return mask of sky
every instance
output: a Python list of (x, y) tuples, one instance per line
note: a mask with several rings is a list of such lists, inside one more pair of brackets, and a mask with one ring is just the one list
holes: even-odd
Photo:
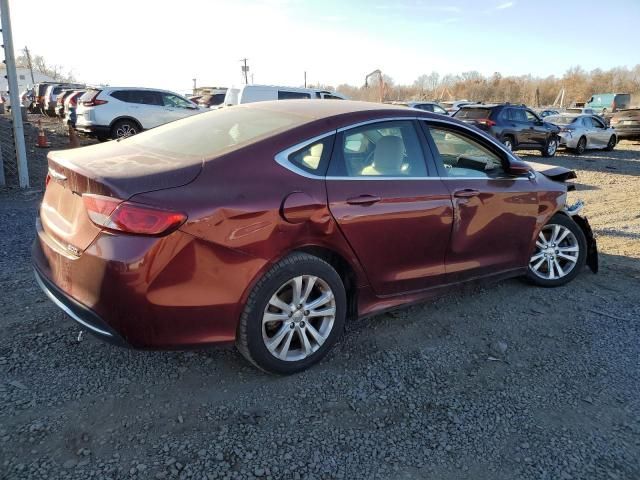
[(410, 84), (421, 74), (437, 71), (440, 75), (475, 70), (483, 74), (560, 76), (571, 66), (580, 65), (587, 70), (640, 64), (638, 29), (640, 25), (640, 0), (511, 0), (371, 0), (367, 1), (329, 0), (101, 0), (10, 0), (15, 50), (28, 46), (30, 51), (73, 72), (77, 79), (92, 84), (164, 88), (182, 92), (189, 91), (195, 77), (199, 86), (226, 86), (242, 83), (241, 59), (246, 57), (254, 83), (296, 86), (303, 85), (306, 70), (308, 83), (362, 85), (366, 74), (378, 68), (397, 83)]

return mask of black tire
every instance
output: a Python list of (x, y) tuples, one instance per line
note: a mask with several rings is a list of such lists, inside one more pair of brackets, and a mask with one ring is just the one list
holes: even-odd
[[(548, 226), (559, 225), (568, 229), (574, 235), (578, 248), (578, 254), (576, 263), (568, 273), (560, 278), (551, 279), (543, 278), (535, 273), (532, 268), (531, 264), (528, 265), (528, 270), (525, 278), (531, 283), (538, 286), (547, 287), (557, 287), (566, 284), (575, 278), (583, 269), (586, 262), (587, 250), (587, 241), (584, 232), (576, 222), (568, 216), (563, 214), (555, 214), (543, 228)], [(533, 259), (540, 251), (537, 246), (531, 257)]]
[(549, 158), (554, 157), (557, 151), (559, 142), (558, 143), (558, 138), (553, 134), (548, 140), (541, 152), (543, 157), (547, 157)]
[(586, 146), (587, 142), (586, 137), (582, 136), (579, 140), (577, 145), (574, 151), (577, 155), (579, 155), (583, 154), (586, 150)]
[(610, 138), (608, 143), (605, 149), (607, 151), (613, 151), (617, 143), (617, 140), (614, 134)]
[(141, 127), (136, 121), (128, 119), (124, 119), (118, 121), (114, 123), (111, 129), (111, 138), (115, 140), (128, 137), (136, 134), (142, 131)]
[(514, 151), (515, 147), (515, 141), (513, 136), (509, 135), (504, 135), (501, 140), (502, 142), (509, 151)]
[[(346, 316), (347, 304), (345, 288), (340, 276), (330, 264), (319, 258), (305, 253), (293, 253), (274, 265), (257, 283), (251, 291), (240, 319), (237, 334), (236, 345), (241, 354), (257, 367), (269, 373), (280, 374), (291, 374), (304, 370), (317, 363), (327, 354), (342, 333)], [(283, 360), (275, 357), (268, 349), (263, 338), (263, 316), (272, 296), (281, 289), (284, 284), (300, 275), (313, 275), (324, 281), (331, 289), (335, 303), (335, 317), (330, 331), (324, 342), (311, 354), (300, 360)], [(289, 321), (285, 320), (282, 326)]]

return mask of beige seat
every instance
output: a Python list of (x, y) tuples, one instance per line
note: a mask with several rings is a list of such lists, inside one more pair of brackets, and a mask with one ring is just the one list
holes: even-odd
[(312, 169), (317, 169), (321, 159), (323, 148), (323, 143), (319, 143), (314, 145), (309, 149), (309, 153), (303, 157), (302, 162), (307, 166)]
[(402, 169), (404, 150), (404, 145), (402, 139), (397, 136), (384, 136), (379, 139), (375, 147), (372, 165), (366, 167), (362, 170), (361, 175), (366, 176), (380, 175), (389, 176), (398, 176), (403, 174)]

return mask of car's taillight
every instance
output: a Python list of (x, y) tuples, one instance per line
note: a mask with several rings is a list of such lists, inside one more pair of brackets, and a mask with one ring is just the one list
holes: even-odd
[(496, 125), (496, 122), (490, 119), (479, 119), (478, 118), (477, 123), (491, 127)]
[(94, 98), (88, 101), (84, 101), (83, 104), (85, 106), (95, 106), (102, 105), (108, 103), (108, 101)]
[(48, 172), (45, 178), (45, 190), (46, 188), (50, 182), (51, 178), (50, 174)]
[(101, 90), (93, 90), (95, 91), (90, 91), (89, 96), (81, 103), (85, 106), (96, 106), (108, 103), (108, 101), (99, 99), (97, 99), (98, 96), (101, 92)]
[(160, 235), (169, 233), (175, 230), (186, 221), (187, 217), (184, 213), (165, 210), (101, 195), (86, 194), (82, 197), (89, 216), (93, 223), (108, 229), (134, 234), (149, 235)]

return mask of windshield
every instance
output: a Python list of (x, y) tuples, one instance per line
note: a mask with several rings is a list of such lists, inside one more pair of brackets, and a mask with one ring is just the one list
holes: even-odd
[(131, 137), (122, 141), (131, 146), (137, 146), (144, 150), (148, 150), (179, 157), (193, 157), (209, 159), (247, 145), (306, 122), (308, 118), (292, 114), (260, 109), (253, 107), (237, 106), (199, 114), (161, 126)]
[(464, 108), (457, 111), (454, 115), (455, 118), (466, 119), (489, 119), (491, 112), (491, 110), (487, 108)]

